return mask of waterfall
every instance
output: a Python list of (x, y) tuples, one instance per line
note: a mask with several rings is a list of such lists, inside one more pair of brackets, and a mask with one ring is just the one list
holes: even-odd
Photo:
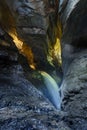
[(39, 71), (42, 76), (44, 82), (45, 88), (46, 86), (47, 95), (48, 93), (49, 97), (50, 100), (57, 109), (60, 109), (60, 99), (59, 88), (55, 80), (47, 73), (43, 71)]

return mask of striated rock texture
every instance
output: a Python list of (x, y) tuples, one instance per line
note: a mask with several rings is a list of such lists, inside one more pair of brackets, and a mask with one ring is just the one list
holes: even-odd
[[(1, 0), (0, 3), (0, 23), (4, 30), (15, 40), (16, 38), (16, 45), (18, 41), (18, 39), (24, 43), (22, 44), (21, 42), (19, 47), (19, 45), (16, 46), (20, 49), (21, 43), (23, 47), (23, 45), (27, 44), (27, 48), (29, 48), (29, 49), (34, 56), (30, 56), (28, 60), (30, 65), (33, 63), (31, 63), (32, 61), (35, 66), (40, 69), (40, 67), (43, 68), (47, 67), (47, 65), (50, 66), (47, 59), (47, 56), (50, 55), (49, 50), (50, 52), (50, 48), (52, 48), (56, 42), (57, 34), (58, 32), (56, 28), (58, 28), (59, 25), (57, 23), (58, 17), (57, 12), (58, 14), (58, 1), (54, 0), (49, 1), (49, 0), (45, 1), (47, 0), (37, 1), (39, 0), (34, 1), (30, 0), (9, 0)], [(33, 61), (29, 60), (33, 57)], [(28, 57), (27, 54), (23, 54), (27, 57)]]
[[(33, 70), (30, 69), (26, 60), (20, 53), (22, 53), (27, 59), (31, 68), (35, 69), (33, 65), (35, 65), (35, 67), (39, 69), (43, 68), (43, 70), (45, 69), (50, 70), (50, 65), (47, 60), (47, 56), (49, 53), (49, 47), (53, 45), (56, 41), (57, 33), (55, 27), (58, 26), (57, 23), (57, 15), (58, 5), (57, 1), (47, 1), (45, 0), (41, 1), (35, 0), (37, 1), (31, 0), (33, 1), (27, 0), (0, 0), (0, 116), (0, 130), (56, 130), (58, 129), (61, 130), (70, 130), (66, 124), (66, 123), (62, 121), (63, 116), (64, 116), (63, 112), (61, 112), (57, 111), (49, 101), (34, 87), (28, 79), (32, 79), (34, 81), (32, 78), (32, 72)], [(31, 77), (28, 78), (28, 76), (31, 76)]]
[[(14, 61), (10, 59), (5, 55), (6, 56), (2, 57), (2, 60), (0, 56), (0, 130), (42, 130), (40, 129), (45, 130), (70, 130), (66, 124), (65, 122), (61, 121), (64, 116), (63, 112), (61, 112), (57, 111), (47, 99), (29, 82), (24, 75), (25, 72), (24, 72), (22, 67), (18, 61), (14, 59)], [(2, 56), (1, 52), (0, 53)], [(4, 56), (4, 51), (3, 54)]]
[(66, 113), (67, 111), (67, 117), (66, 115), (64, 120), (65, 120), (70, 128), (73, 130), (87, 130), (87, 77), (86, 79), (87, 75), (87, 0), (76, 0), (74, 1), (70, 0), (66, 0), (68, 1), (63, 1), (60, 5), (60, 14), (63, 27), (63, 35), (61, 43), (62, 43), (62, 56), (63, 64), (64, 80), (62, 84), (62, 89), (61, 87), (62, 95), (62, 108)]
[[(40, 0), (0, 0), (0, 116), (0, 129), (3, 130), (42, 130), (87, 130), (87, 78), (87, 34), (87, 0)], [(62, 55), (62, 66), (64, 76), (63, 81), (61, 88), (61, 99), (62, 97), (61, 109), (65, 112), (60, 112), (56, 110), (48, 100), (34, 87), (28, 79), (31, 79), (32, 82), (38, 83), (37, 86), (39, 86), (39, 80), (31, 78), (34, 71), (29, 68), (29, 65), (32, 69), (36, 69), (48, 71), (53, 71), (52, 64), (54, 64), (56, 68), (57, 72), (60, 71), (61, 67), (59, 67), (58, 54), (56, 58), (57, 50), (54, 52), (56, 41), (59, 42), (58, 38), (61, 39)], [(63, 32), (62, 39), (61, 38), (61, 27)], [(27, 57), (28, 63), (24, 57), (20, 53)], [(58, 18), (60, 14), (60, 19)], [(62, 27), (60, 26), (62, 22)], [(50, 66), (49, 62), (51, 62)]]

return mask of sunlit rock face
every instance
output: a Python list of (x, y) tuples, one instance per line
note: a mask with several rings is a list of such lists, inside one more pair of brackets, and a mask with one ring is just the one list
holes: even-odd
[(68, 1), (63, 1), (60, 5), (61, 9), (60, 10), (60, 14), (63, 27), (63, 35), (61, 43), (62, 43), (62, 55), (63, 65), (64, 79), (61, 90), (62, 90), (62, 109), (68, 113), (67, 116), (66, 118), (65, 116), (65, 120), (69, 126), (73, 129), (78, 130), (86, 130), (87, 128), (87, 86), (87, 63), (87, 0), (76, 0), (74, 1), (70, 0), (66, 0)]
[[(60, 73), (57, 67), (58, 65), (61, 69), (61, 53), (60, 42), (59, 38), (61, 37), (61, 26), (60, 21), (58, 24), (58, 1), (53, 1), (55, 0), (49, 1), (44, 1), (16, 0), (0, 0), (0, 91), (0, 114), (2, 115), (0, 119), (0, 129), (6, 130), (13, 129), (11, 130), (18, 129), (28, 129), (49, 130), (58, 128), (60, 129), (64, 128), (68, 129), (67, 125), (62, 121), (61, 123), (61, 118), (63, 117), (62, 113), (59, 113), (48, 100), (48, 99), (44, 97), (31, 83), (30, 80), (34, 84), (34, 80), (33, 72), (37, 72), (37, 76), (35, 80), (39, 81), (37, 77), (39, 77), (38, 70), (43, 70), (43, 80), (41, 80), (41, 84), (38, 86), (42, 85), (47, 87), (46, 91), (47, 95), (49, 91), (48, 98), (51, 99), (51, 103), (53, 101), (54, 105), (58, 110), (60, 107), (59, 101), (60, 99), (59, 89), (56, 82), (51, 76), (44, 71), (45, 70), (50, 71), (56, 79), (57, 79), (55, 70), (55, 66), (59, 73)], [(27, 63), (26, 59), (28, 60), (29, 66)], [(52, 125), (50, 124), (52, 119)], [(25, 60), (24, 56), (27, 57)], [(29, 68), (31, 66), (32, 70)], [(21, 67), (20, 62), (22, 65)]]
[[(87, 0), (60, 0), (59, 4), (57, 0), (40, 0), (42, 1), (34, 0), (0, 0), (0, 69), (0, 112), (2, 115), (0, 119), (0, 129), (6, 130), (7, 129), (28, 129), (26, 128), (42, 130), (40, 129), (46, 130), (57, 129), (62, 130), (66, 129), (78, 130), (87, 130), (87, 88), (87, 40)], [(42, 80), (38, 81), (41, 75), (36, 71), (29, 70), (30, 65), (32, 69), (49, 71), (50, 69), (50, 74), (53, 74), (51, 69), (53, 65), (56, 67), (57, 72), (59, 72), (61, 67), (60, 67), (63, 62), (62, 69), (63, 67), (64, 79), (61, 87), (62, 109), (66, 113), (64, 118), (64, 113), (60, 115), (49, 102), (47, 99), (45, 102), (45, 99), (34, 87), (28, 80), (35, 82), (38, 86), (40, 82), (43, 83)], [(55, 84), (46, 72), (44, 72), (44, 75), (42, 74), (44, 81), (50, 93), (54, 92), (49, 89), (51, 85)], [(59, 44), (61, 40), (62, 52), (62, 63), (60, 58), (61, 52)], [(26, 63), (26, 59), (19, 54), (19, 52), (27, 58), (29, 65)], [(23, 68), (19, 63), (21, 60)], [(55, 95), (53, 95), (53, 100), (55, 99)], [(34, 80), (35, 72), (37, 73)], [(59, 13), (58, 10), (58, 5), (59, 7)], [(58, 18), (60, 14), (60, 19)], [(63, 31), (62, 33), (61, 26)], [(62, 41), (61, 39), (62, 35)]]
[[(51, 58), (55, 57), (52, 53), (54, 53), (55, 49), (54, 45), (56, 44), (57, 38), (58, 37), (60, 37), (61, 33), (61, 29), (59, 35), (57, 29), (60, 26), (57, 21), (58, 21), (58, 14), (57, 16), (58, 10), (58, 1), (52, 0), (53, 1), (46, 0), (48, 1), (41, 0), (43, 1), (21, 0), (23, 1), (17, 0), (1, 0), (0, 3), (0, 22), (3, 27), (9, 34), (14, 40), (14, 43), (15, 41), (17, 47), (21, 50), (23, 50), (23, 45), (25, 44), (29, 45), (26, 47), (30, 49), (29, 50), (32, 56), (31, 55), (28, 59), (32, 59), (32, 61), (30, 60), (29, 62), (30, 66), (34, 65), (35, 68), (35, 64), (37, 68), (38, 68), (49, 65), (48, 61), (49, 62), (52, 62)], [(55, 59), (58, 60), (58, 54), (57, 54)], [(27, 54), (23, 54), (27, 57), (28, 57)], [(61, 57), (60, 55), (59, 57)]]
[[(14, 0), (1, 0), (0, 3), (0, 23), (1, 27), (5, 33), (9, 34), (8, 35), (11, 39), (14, 44), (14, 46), (18, 48), (19, 52), (20, 53), (25, 56), (28, 62), (29, 66), (26, 65), (24, 65), (28, 63), (24, 61), (24, 57), (22, 58), (23, 57), (18, 54), (18, 57), (23, 67), (26, 72), (27, 77), (29, 81), (33, 79), (33, 78), (32, 74), (29, 75), (29, 67), (32, 68), (34, 70), (42, 70), (48, 72), (54, 76), (59, 80), (57, 82), (60, 86), (61, 82), (62, 73), (61, 68), (61, 51), (60, 42), (59, 38), (61, 38), (61, 24), (60, 20), (58, 23), (59, 18), (58, 15), (58, 1), (43, 1), (36, 1)], [(36, 80), (38, 80), (38, 77), (36, 77)], [(8, 48), (7, 51), (9, 52)], [(34, 81), (35, 80), (31, 81), (34, 82)], [(57, 77), (58, 75), (58, 79)]]

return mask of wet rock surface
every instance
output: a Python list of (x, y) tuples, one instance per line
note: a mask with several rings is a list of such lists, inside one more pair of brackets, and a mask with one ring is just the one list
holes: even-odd
[(80, 53), (77, 58), (73, 60), (73, 61), (69, 67), (62, 85), (63, 99), (62, 105), (62, 109), (67, 112), (68, 115), (65, 118), (65, 122), (67, 122), (70, 127), (71, 128), (77, 130), (86, 130), (87, 128), (87, 101), (86, 103), (87, 95), (87, 82), (86, 78), (87, 72), (87, 54), (83, 52), (84, 53)]
[[(27, 0), (8, 0), (0, 0), (0, 129), (3, 130), (64, 130), (87, 130), (87, 79), (87, 25), (86, 27), (87, 21), (87, 0), (60, 0), (59, 9), (59, 15), (58, 12), (58, 1), (52, 0), (53, 1), (46, 0), (39, 1)], [(61, 107), (63, 111), (57, 111), (49, 101), (35, 88), (37, 86), (32, 85), (29, 79), (31, 75), (31, 70), (28, 66), (27, 62), (24, 57), (20, 55), (14, 43), (14, 36), (22, 41), (30, 47), (34, 55), (34, 60), (37, 66), (37, 68), (41, 70), (42, 68), (47, 72), (52, 69), (55, 69), (47, 62), (47, 56), (49, 52), (49, 48), (53, 46), (56, 40), (56, 37), (60, 38), (59, 35), (60, 34), (57, 23), (59, 19), (57, 18), (60, 14), (60, 20), (62, 24), (63, 35), (61, 40), (62, 52), (62, 58), (63, 64), (62, 66), (64, 75), (63, 82), (61, 86), (61, 98), (62, 100)], [(57, 63), (54, 56), (54, 64)], [(56, 64), (56, 71), (58, 69)], [(32, 83), (34, 82), (32, 78)], [(29, 59), (31, 61), (30, 56)]]
[(63, 26), (63, 35), (61, 43), (62, 45), (62, 51), (63, 65), (64, 79), (61, 87), (62, 95), (62, 111), (63, 109), (66, 113), (67, 111), (67, 116), (65, 116), (65, 121), (72, 130), (87, 130), (87, 106), (86, 108), (87, 103), (86, 98), (87, 100), (87, 82), (86, 78), (87, 72), (87, 41), (86, 37), (87, 33), (87, 29), (86, 25), (87, 17), (86, 13), (87, 11), (87, 5), (86, 7), (87, 0), (82, 0), (84, 1), (78, 0), (75, 1), (69, 0), (65, 2), (67, 3), (61, 3), (61, 9), (60, 13)]
[(59, 130), (57, 129), (61, 130), (63, 129), (68, 130), (68, 128), (64, 122), (61, 122), (61, 118), (62, 119), (64, 115), (63, 113), (56, 110), (52, 105), (36, 88), (25, 78), (23, 69), (20, 64), (19, 65), (17, 61), (15, 64), (11, 61), (8, 61), (10, 62), (6, 64), (6, 61), (4, 65), (3, 59), (2, 64), (0, 64), (0, 129), (3, 130), (42, 130)]

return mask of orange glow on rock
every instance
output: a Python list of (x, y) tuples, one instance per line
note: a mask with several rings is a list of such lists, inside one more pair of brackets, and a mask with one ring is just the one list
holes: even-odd
[(25, 43), (21, 40), (19, 39), (18, 38), (15, 34), (16, 33), (13, 33), (9, 32), (9, 34), (13, 39), (13, 41), (21, 54), (22, 54), (27, 58), (29, 66), (33, 69), (35, 70), (34, 56), (32, 51), (30, 47)]

